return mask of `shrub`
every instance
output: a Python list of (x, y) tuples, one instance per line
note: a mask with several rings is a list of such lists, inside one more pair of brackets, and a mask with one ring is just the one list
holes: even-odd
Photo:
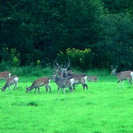
[(18, 67), (20, 64), (20, 52), (19, 54), (15, 48), (11, 48), (11, 49), (7, 47), (6, 47), (2, 49), (4, 50), (2, 52), (3, 58), (3, 62), (1, 63), (4, 63), (5, 61), (6, 65), (10, 66), (14, 66)]
[(92, 67), (92, 58), (93, 58), (91, 50), (89, 49), (79, 50), (81, 49), (71, 48), (73, 49), (68, 48), (64, 53), (61, 51), (59, 52), (57, 56), (60, 60), (64, 61), (64, 59), (69, 59), (71, 62), (71, 67), (82, 70), (87, 70), (87, 69)]

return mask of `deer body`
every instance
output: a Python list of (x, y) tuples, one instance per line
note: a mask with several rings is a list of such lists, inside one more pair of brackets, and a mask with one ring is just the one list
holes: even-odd
[(61, 87), (64, 91), (65, 94), (65, 88), (69, 87), (69, 91), (70, 89), (72, 92), (73, 89), (72, 88), (74, 81), (73, 77), (59, 78), (58, 79), (57, 75), (54, 75), (53, 78), (58, 87), (58, 91), (59, 91)]
[(6, 79), (11, 77), (11, 73), (7, 71), (2, 71), (4, 72), (0, 72), (0, 81), (2, 79)]
[(90, 76), (89, 74), (88, 79), (88, 81), (91, 82), (97, 82), (98, 78), (97, 76)]
[(70, 74), (68, 73), (66, 77), (68, 76), (72, 76), (74, 78), (74, 82), (73, 87), (75, 91), (75, 84), (82, 84), (84, 90), (85, 88), (88, 89), (88, 85), (86, 84), (87, 80), (87, 75), (82, 73), (76, 73)]
[(18, 88), (17, 87), (17, 85), (19, 78), (15, 75), (16, 76), (11, 76), (9, 79), (8, 77), (4, 86), (4, 87), (0, 90), (5, 91), (5, 90), (8, 86), (9, 90), (11, 85), (12, 86), (14, 83), (14, 89)]
[(49, 86), (50, 80), (50, 78), (46, 77), (42, 77), (34, 81), (30, 87), (26, 88), (26, 92), (28, 92), (34, 89), (35, 89), (34, 94), (36, 93), (36, 89), (38, 89), (38, 94), (40, 92), (40, 88), (41, 86), (45, 86), (46, 90), (47, 93), (48, 90), (48, 88), (51, 93), (51, 87)]
[(116, 75), (118, 79), (117, 83), (118, 83), (124, 80), (129, 80), (129, 83), (132, 84), (133, 74), (133, 72), (131, 71), (122, 71), (118, 73), (117, 74), (116, 69), (113, 69), (111, 72), (112, 75)]

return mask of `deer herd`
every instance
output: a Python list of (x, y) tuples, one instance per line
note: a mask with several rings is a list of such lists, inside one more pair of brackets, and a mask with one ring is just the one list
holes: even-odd
[[(75, 73), (71, 70), (68, 70), (68, 69), (70, 65), (70, 63), (69, 59), (65, 66), (59, 65), (56, 60), (53, 65), (54, 65), (54, 67), (55, 71), (51, 77), (42, 77), (38, 79), (35, 80), (31, 85), (32, 86), (26, 87), (26, 92), (29, 92), (34, 89), (34, 93), (36, 93), (37, 88), (38, 90), (38, 94), (40, 91), (40, 87), (43, 86), (46, 88), (46, 93), (49, 89), (49, 92), (51, 92), (51, 87), (49, 85), (51, 80), (55, 80), (54, 81), (58, 88), (58, 92), (61, 89), (63, 89), (64, 93), (66, 92), (66, 88), (69, 88), (69, 90), (71, 93), (74, 89), (75, 91), (75, 85), (77, 84), (81, 84), (83, 88), (83, 90), (86, 89), (88, 89), (87, 81), (90, 82), (97, 82), (98, 78), (98, 76), (90, 76), (92, 75), (87, 76), (86, 74), (82, 73)], [(17, 87), (18, 81), (19, 79), (17, 75), (12, 76), (10, 72), (6, 71), (2, 72), (0, 72), (0, 80), (3, 79), (7, 80), (6, 81), (5, 85), (0, 89), (3, 91), (5, 91), (7, 87), (8, 88), (10, 89), (10, 86), (13, 85), (14, 85), (14, 89), (18, 88)], [(118, 73), (117, 72), (117, 68), (112, 68), (111, 74), (116, 76), (118, 79), (117, 83), (122, 82), (124, 80), (129, 80), (129, 83), (132, 84), (133, 75), (133, 71), (122, 71)]]

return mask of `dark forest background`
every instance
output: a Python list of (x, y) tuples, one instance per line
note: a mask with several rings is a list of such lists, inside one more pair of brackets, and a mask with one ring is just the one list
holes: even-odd
[(71, 62), (71, 66), (75, 68), (76, 67), (80, 69), (85, 70), (92, 68), (110, 68), (111, 65), (117, 66), (121, 69), (133, 69), (133, 5), (133, 1), (129, 0), (18, 0), (0, 0), (0, 62), (2, 65), (17, 66), (28, 66), (28, 65), (44, 67), (53, 65), (53, 61), (56, 59), (63, 61), (65, 61), (69, 58)]

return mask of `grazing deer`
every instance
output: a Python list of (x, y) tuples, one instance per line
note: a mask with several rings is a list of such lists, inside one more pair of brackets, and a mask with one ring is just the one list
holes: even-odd
[(118, 79), (117, 83), (118, 83), (124, 80), (129, 80), (129, 83), (132, 84), (133, 75), (133, 71), (122, 71), (118, 73), (116, 72), (116, 68), (115, 68), (111, 71), (111, 75), (116, 75)]
[(2, 79), (6, 79), (11, 77), (11, 73), (7, 71), (2, 71), (4, 72), (0, 72), (0, 81)]
[(58, 87), (58, 91), (59, 91), (61, 87), (64, 91), (65, 94), (65, 88), (69, 87), (69, 89), (72, 93), (73, 89), (72, 88), (74, 82), (74, 78), (69, 76), (70, 77), (61, 78), (57, 77), (57, 74), (54, 74), (52, 77), (55, 82), (56, 83)]
[(70, 65), (70, 60), (67, 64), (66, 67), (61, 67), (59, 64), (59, 62), (58, 64), (56, 60), (55, 64), (56, 62), (57, 70), (59, 70), (55, 72), (58, 73), (60, 77), (64, 78), (68, 76), (69, 78), (69, 76), (73, 77), (74, 81), (73, 88), (75, 91), (75, 84), (82, 84), (84, 90), (85, 88), (88, 89), (88, 85), (86, 84), (87, 80), (87, 75), (82, 73), (74, 73), (70, 70), (66, 70), (68, 69)]
[(4, 86), (4, 87), (0, 90), (5, 91), (6, 88), (8, 87), (10, 91), (10, 86), (14, 84), (14, 89), (18, 88), (17, 87), (18, 80), (19, 78), (15, 75), (16, 76), (11, 76), (9, 79), (8, 77)]
[(38, 89), (38, 94), (40, 92), (40, 88), (41, 86), (45, 86), (46, 90), (47, 93), (48, 90), (48, 88), (51, 93), (51, 87), (49, 86), (50, 80), (50, 78), (46, 77), (42, 77), (38, 79), (34, 81), (33, 81), (32, 85), (30, 87), (26, 87), (26, 92), (28, 92), (34, 89), (35, 87), (34, 95), (36, 93), (36, 89)]
[(97, 76), (93, 76), (89, 75), (88, 77), (88, 81), (91, 82), (97, 82), (98, 78)]

